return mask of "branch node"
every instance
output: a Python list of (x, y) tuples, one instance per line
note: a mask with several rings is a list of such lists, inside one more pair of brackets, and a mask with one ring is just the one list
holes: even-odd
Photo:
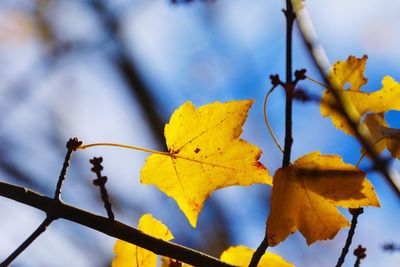
[(352, 216), (358, 216), (364, 212), (364, 210), (361, 206), (361, 208), (350, 208), (349, 211)]
[(93, 166), (91, 169), (92, 172), (96, 173), (97, 179), (93, 180), (93, 184), (96, 186), (99, 186), (100, 190), (101, 197), (108, 215), (108, 217), (110, 221), (114, 221), (114, 215), (112, 209), (112, 208), (105, 185), (107, 181), (107, 176), (102, 176), (101, 173), (102, 169), (103, 171), (103, 167), (101, 164), (104, 158), (100, 157), (94, 157), (94, 158), (89, 160), (89, 161)]

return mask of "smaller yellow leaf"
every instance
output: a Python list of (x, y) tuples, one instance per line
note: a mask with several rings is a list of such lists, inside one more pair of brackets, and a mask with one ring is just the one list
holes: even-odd
[[(237, 266), (242, 267), (247, 267), (250, 262), (254, 252), (255, 251), (244, 246), (234, 246), (236, 247), (231, 247), (224, 251), (220, 257), (221, 261)], [(294, 265), (286, 261), (280, 256), (273, 253), (267, 251), (261, 258), (258, 267), (294, 267)]]
[[(364, 120), (363, 125), (368, 129), (377, 152), (380, 153), (386, 148), (388, 149), (393, 157), (400, 159), (400, 129), (390, 128), (387, 124), (384, 118), (384, 113), (379, 113), (377, 114), (368, 114)], [(362, 152), (365, 153), (365, 151)]]
[[(360, 91), (361, 87), (368, 81), (363, 75), (367, 58), (366, 56), (359, 59), (351, 55), (346, 61), (340, 61), (334, 64), (331, 71), (331, 81), (335, 86), (336, 91), (341, 98), (342, 101), (346, 106), (348, 114), (358, 125), (361, 117), (368, 112), (378, 113), (393, 110), (400, 110), (400, 84), (387, 75), (382, 81), (382, 88), (372, 93), (368, 93)], [(337, 103), (330, 90), (325, 90), (322, 96), (320, 110), (323, 117), (330, 117), (335, 127), (350, 135), (354, 134), (350, 127), (337, 108)], [(345, 89), (346, 83), (350, 84), (350, 88)]]
[(267, 234), (269, 246), (275, 246), (286, 239), (288, 235), (298, 230), (302, 233), (309, 245), (318, 240), (332, 239), (341, 228), (350, 225), (345, 217), (337, 210), (336, 206), (348, 208), (358, 208), (362, 206), (375, 206), (379, 207), (379, 203), (371, 183), (365, 177), (365, 173), (352, 165), (344, 162), (338, 155), (322, 155), (318, 152), (313, 152), (300, 158), (288, 167), (279, 169), (274, 176), (272, 193), (271, 210), (267, 222)]
[(361, 86), (367, 83), (368, 80), (364, 77), (365, 65), (368, 58), (365, 54), (363, 57), (359, 59), (354, 56), (349, 56), (346, 61), (339, 61), (334, 64), (331, 69), (331, 82), (338, 88), (344, 89), (346, 83), (350, 83), (350, 88), (346, 89), (353, 90), (360, 90)]
[[(117, 240), (114, 248), (114, 252), (116, 255), (112, 262), (112, 267), (156, 267), (157, 255), (147, 250), (137, 246), (121, 240)], [(171, 233), (165, 225), (159, 221), (153, 218), (151, 214), (146, 214), (141, 217), (139, 222), (138, 229), (147, 234), (160, 239), (167, 241), (173, 239), (173, 235)]]

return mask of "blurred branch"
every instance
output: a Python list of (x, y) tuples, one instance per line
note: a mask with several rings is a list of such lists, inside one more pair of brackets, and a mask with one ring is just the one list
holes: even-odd
[(374, 169), (382, 174), (396, 195), (400, 200), (400, 191), (390, 174), (388, 168), (388, 161), (378, 155), (375, 150), (373, 144), (371, 144), (367, 137), (360, 130), (357, 123), (350, 117), (348, 108), (339, 93), (337, 88), (332, 84), (329, 75), (330, 65), (323, 47), (319, 43), (318, 38), (316, 34), (304, 3), (302, 0), (291, 0), (294, 5), (298, 23), (300, 28), (303, 39), (309, 51), (315, 66), (316, 66), (320, 73), (323, 77), (329, 91), (331, 92), (340, 108), (339, 111), (352, 130), (355, 134), (355, 136), (373, 162)]
[(137, 68), (134, 63), (130, 60), (130, 56), (119, 34), (120, 26), (118, 19), (106, 6), (106, 1), (98, 0), (91, 0), (89, 3), (97, 13), (102, 27), (111, 40), (116, 48), (114, 57), (112, 58), (116, 67), (126, 82), (130, 90), (137, 99), (140, 106), (143, 112), (146, 117), (154, 138), (159, 147), (165, 148), (163, 130), (165, 122), (156, 110), (157, 104), (149, 89), (141, 77)]
[(392, 242), (393, 243), (388, 243), (384, 244), (382, 248), (383, 248), (384, 251), (389, 252), (400, 252), (400, 245)]
[(0, 195), (4, 197), (8, 198), (41, 210), (49, 214), (56, 219), (60, 218), (65, 219), (90, 228), (149, 250), (159, 255), (165, 256), (196, 266), (205, 266), (232, 267), (232, 265), (222, 262), (216, 258), (207, 255), (191, 249), (171, 242), (167, 242), (153, 237), (117, 221), (110, 221), (109, 218), (96, 215), (66, 204), (61, 201), (44, 196), (25, 188), (9, 184), (4, 182), (0, 182)]

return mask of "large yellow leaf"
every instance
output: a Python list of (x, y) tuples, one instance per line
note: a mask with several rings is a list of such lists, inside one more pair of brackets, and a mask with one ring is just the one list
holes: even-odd
[[(114, 248), (114, 252), (116, 255), (112, 262), (112, 267), (156, 267), (157, 255), (147, 250), (137, 246), (121, 240), (117, 240)], [(173, 235), (171, 233), (165, 225), (159, 221), (155, 219), (149, 214), (144, 214), (141, 218), (139, 222), (138, 229), (147, 234), (160, 239), (167, 241), (173, 239)]]
[(380, 206), (372, 185), (365, 177), (365, 173), (352, 165), (343, 162), (339, 156), (333, 155), (322, 155), (318, 152), (313, 152), (298, 159), (291, 166), (278, 170), (274, 176), (271, 209), (267, 223), (267, 233), (269, 245), (274, 246), (285, 240), (288, 235), (298, 230), (302, 233), (309, 245), (318, 240), (332, 239), (341, 228), (349, 225), (349, 223), (336, 207), (357, 208), (361, 206)]
[[(237, 266), (241, 267), (245, 267), (249, 266), (254, 250), (251, 249), (244, 246), (238, 246), (234, 247), (231, 247), (224, 251), (220, 257), (221, 261)], [(259, 262), (258, 267), (294, 267), (294, 265), (286, 261), (280, 256), (273, 253), (267, 251), (261, 258)]]
[(154, 184), (162, 191), (175, 200), (188, 219), (191, 225), (195, 228), (197, 219), (205, 201), (213, 191), (227, 186), (238, 185), (247, 186), (256, 183), (271, 184), (272, 180), (267, 170), (258, 160), (262, 152), (259, 148), (239, 138), (242, 132), (242, 128), (253, 100), (245, 100), (243, 101), (232, 101), (224, 103), (217, 102), (195, 108), (191, 102), (187, 102), (174, 112), (169, 122), (165, 127), (165, 134), (169, 155), (154, 154), (148, 157), (144, 166), (141, 171), (141, 182), (147, 184)]
[[(382, 87), (380, 90), (370, 93), (360, 91), (361, 86), (365, 84), (367, 80), (363, 75), (367, 58), (366, 56), (359, 59), (351, 55), (346, 61), (340, 61), (334, 64), (331, 70), (331, 80), (346, 106), (351, 117), (355, 122), (359, 123), (362, 115), (371, 112), (377, 113), (392, 110), (400, 110), (400, 84), (387, 75), (382, 81)], [(334, 125), (339, 129), (348, 134), (353, 134), (351, 129), (342, 116), (335, 107), (336, 102), (332, 94), (329, 90), (325, 90), (321, 99), (321, 114), (325, 117), (330, 117)], [(346, 82), (350, 84), (350, 88), (345, 89)]]
[[(386, 147), (388, 149), (393, 157), (400, 159), (400, 129), (390, 128), (387, 124), (384, 118), (384, 113), (379, 113), (377, 114), (368, 114), (364, 120), (363, 125), (366, 126), (369, 131), (370, 135), (375, 146), (376, 151), (379, 153), (383, 151)], [(362, 152), (365, 153), (365, 151)]]

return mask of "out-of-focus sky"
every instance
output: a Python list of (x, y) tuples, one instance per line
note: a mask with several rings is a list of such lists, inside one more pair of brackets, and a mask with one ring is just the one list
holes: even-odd
[[(153, 110), (161, 122), (167, 122), (171, 113), (185, 101), (200, 105), (215, 101), (252, 98), (256, 100), (244, 128), (243, 138), (259, 146), (264, 152), (261, 160), (273, 174), (281, 162), (281, 154), (274, 145), (263, 122), (262, 107), (264, 94), (270, 89), (269, 75), (277, 73), (284, 79), (285, 57), (285, 19), (281, 11), (286, 2), (282, 0), (234, 0), (197, 1), (172, 5), (168, 0), (128, 0), (98, 1), (101, 7), (88, 0), (2, 0), (0, 6), (0, 180), (32, 188), (50, 196), (53, 192), (65, 152), (65, 142), (71, 137), (77, 136), (86, 143), (107, 141), (161, 149), (151, 124), (148, 109)], [(174, 234), (176, 242), (206, 251), (216, 256), (228, 245), (243, 245), (256, 248), (263, 237), (271, 190), (268, 186), (234, 187), (217, 191), (207, 202), (199, 218), (198, 229), (192, 229), (175, 203), (152, 186), (140, 185), (138, 176), (147, 154), (113, 148), (95, 148), (75, 153), (63, 192), (63, 201), (105, 216), (97, 189), (90, 184), (95, 175), (90, 172), (89, 158), (101, 155), (104, 159), (104, 174), (110, 177), (107, 186), (117, 219), (135, 227), (141, 214), (151, 213), (166, 224)], [(400, 2), (395, 0), (381, 1), (307, 0), (306, 4), (321, 42), (332, 62), (345, 59), (350, 55), (369, 55), (366, 72), (369, 82), (365, 87), (366, 91), (378, 90), (383, 77), (388, 74), (400, 82), (400, 20), (398, 14)], [(113, 238), (59, 219), (15, 261), (15, 266), (108, 266), (113, 256)], [(360, 218), (353, 246), (361, 244), (367, 248), (367, 257), (361, 266), (398, 266), (400, 254), (383, 252), (382, 245), (387, 242), (400, 242), (398, 223), (400, 216), (399, 201), (380, 177), (372, 172), (368, 176), (374, 185), (383, 208), (367, 208)], [(312, 151), (341, 155), (346, 162), (355, 164), (360, 156), (360, 147), (354, 139), (334, 128), (330, 120), (321, 117), (318, 104), (295, 102), (293, 159)], [(0, 197), (0, 260), (6, 257), (40, 224), (45, 214), (10, 200)], [(347, 234), (346, 228), (332, 241), (323, 241), (308, 247), (300, 234), (296, 233), (272, 250), (298, 266), (333, 266), (336, 262)], [(268, 112), (272, 126), (279, 140), (284, 139), (284, 93), (277, 89), (269, 101)], [(321, 79), (313, 67), (296, 26), (294, 33), (294, 69), (306, 68), (310, 77)], [(139, 89), (131, 84), (132, 69), (142, 79), (144, 88), (153, 101), (144, 103), (137, 96)], [(387, 116), (390, 126), (400, 128), (399, 112), (390, 112)], [(308, 91), (319, 95), (323, 89), (309, 82), (299, 84)], [(354, 266), (354, 257), (350, 253), (344, 266)], [(360, 167), (368, 169), (370, 163), (366, 159)], [(393, 170), (399, 170), (400, 165), (394, 161)], [(347, 210), (341, 210), (349, 218)]]

